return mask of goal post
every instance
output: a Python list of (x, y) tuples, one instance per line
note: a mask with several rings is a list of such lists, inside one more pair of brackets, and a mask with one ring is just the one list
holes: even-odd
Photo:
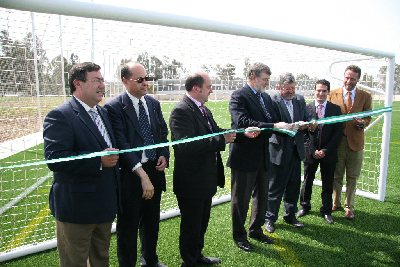
[[(172, 108), (185, 92), (184, 83), (188, 74), (196, 70), (203, 69), (212, 75), (213, 91), (207, 106), (211, 109), (218, 124), (223, 128), (230, 128), (230, 117), (228, 103), (231, 93), (242, 86), (245, 81), (245, 71), (249, 64), (259, 61), (271, 66), (272, 74), (269, 90), (273, 90), (280, 74), (289, 71), (295, 75), (297, 82), (297, 92), (304, 95), (308, 101), (312, 100), (315, 80), (324, 78), (331, 81), (331, 88), (343, 85), (336, 77), (342, 77), (346, 66), (352, 64), (360, 65), (362, 72), (361, 85), (373, 94), (373, 108), (391, 107), (393, 98), (394, 72), (395, 67), (394, 53), (332, 42), (235, 24), (87, 2), (52, 0), (1, 0), (0, 6), (0, 212), (0, 262), (50, 248), (55, 246), (55, 222), (48, 209), (48, 196), (52, 174), (45, 165), (1, 169), (5, 166), (43, 160), (43, 145), (40, 139), (43, 120), (48, 111), (66, 101), (70, 96), (67, 83), (69, 69), (77, 62), (92, 61), (100, 65), (106, 82), (106, 101), (124, 91), (119, 75), (119, 64), (128, 60), (139, 61), (146, 66), (147, 71), (159, 79), (150, 85), (151, 95), (160, 100), (164, 117), (167, 122)], [(357, 193), (362, 196), (383, 201), (385, 197), (391, 122), (391, 113), (387, 112), (373, 117), (373, 121), (366, 131), (365, 156)], [(172, 191), (173, 162), (169, 162), (171, 167), (167, 171), (167, 191), (162, 198), (162, 218), (179, 215), (175, 197)], [(221, 203), (230, 199), (230, 168), (225, 168), (227, 180), (226, 188), (219, 190), (212, 203)], [(222, 157), (227, 160), (228, 146)]]

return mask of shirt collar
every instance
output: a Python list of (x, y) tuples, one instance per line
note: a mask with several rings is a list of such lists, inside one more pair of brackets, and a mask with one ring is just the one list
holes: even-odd
[[(315, 100), (315, 106), (317, 107), (322, 104), (320, 104), (320, 103)], [(324, 103), (322, 103), (323, 108), (325, 108), (327, 103), (327, 100), (325, 100)]]
[(140, 100), (144, 103), (142, 104), (146, 104), (146, 101), (144, 96), (143, 96), (139, 99), (132, 95), (127, 91), (126, 91), (134, 106), (138, 106), (139, 104), (139, 100)]
[(203, 106), (203, 104), (199, 101), (195, 99), (191, 96), (187, 93), (189, 92), (186, 92), (186, 96), (190, 99), (199, 107)]
[[(92, 109), (91, 107), (90, 107), (85, 103), (78, 98), (74, 96), (73, 96), (83, 107), (86, 111), (86, 112), (90, 112), (88, 111)], [(98, 113), (97, 106), (94, 106), (93, 108), (95, 111), (96, 112)]]
[[(342, 89), (343, 93), (343, 97), (347, 97), (347, 92), (348, 92), (350, 91), (348, 91), (343, 87)], [(354, 97), (356, 91), (356, 87), (354, 87), (350, 92), (351, 92), (351, 96)]]

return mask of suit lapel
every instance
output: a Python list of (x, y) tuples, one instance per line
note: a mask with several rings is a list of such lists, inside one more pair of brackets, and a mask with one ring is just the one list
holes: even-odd
[(138, 133), (142, 138), (143, 138), (138, 119), (138, 114), (137, 114), (132, 102), (127, 93), (126, 92), (122, 95), (122, 99), (123, 109), (126, 115), (131, 122)]
[(111, 124), (107, 113), (105, 112), (104, 112), (103, 108), (99, 108), (99, 106), (97, 109), (107, 130), (112, 146), (115, 146), (116, 142), (115, 141)]
[(153, 138), (154, 138), (156, 131), (155, 113), (154, 104), (150, 97), (146, 96), (145, 95), (146, 104), (148, 109), (150, 121), (150, 126), (153, 134)]
[(95, 137), (101, 145), (104, 148), (108, 147), (103, 137), (98, 129), (96, 124), (93, 121), (88, 113), (80, 103), (73, 97), (70, 102), (71, 105), (77, 116), (89, 130)]
[(280, 99), (279, 104), (282, 111), (283, 109), (283, 112), (286, 122), (291, 123), (292, 121), (290, 115), (290, 114), (285, 103), (285, 100), (280, 96), (279, 95)]
[(211, 133), (211, 131), (208, 124), (207, 120), (203, 115), (200, 110), (197, 106), (190, 98), (185, 95), (183, 100), (187, 103), (189, 107), (194, 113), (198, 120), (205, 126), (207, 130)]
[[(245, 88), (245, 93), (246, 93), (248, 97), (254, 104), (254, 105), (258, 106), (258, 109), (263, 116), (264, 117), (267, 119), (269, 119), (265, 113), (264, 112), (260, 102), (256, 94), (254, 94), (253, 90), (247, 85), (243, 88)], [(262, 96), (262, 93), (261, 95), (263, 99), (265, 105), (266, 101), (265, 97)], [(268, 111), (268, 108), (267, 109)]]

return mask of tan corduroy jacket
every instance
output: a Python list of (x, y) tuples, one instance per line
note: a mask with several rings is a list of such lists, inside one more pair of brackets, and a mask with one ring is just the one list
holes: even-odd
[[(355, 113), (364, 111), (371, 110), (372, 102), (372, 97), (370, 93), (360, 89), (356, 88), (355, 98), (351, 109), (348, 113), (345, 104), (343, 100), (343, 88), (338, 88), (331, 91), (328, 97), (328, 100), (335, 104), (340, 106), (342, 114)], [(355, 151), (359, 151), (363, 150), (364, 146), (364, 129), (361, 129), (356, 126), (356, 121), (352, 120), (344, 123), (344, 135), (347, 136), (348, 143), (351, 149)], [(369, 125), (372, 117), (365, 117), (365, 126)]]

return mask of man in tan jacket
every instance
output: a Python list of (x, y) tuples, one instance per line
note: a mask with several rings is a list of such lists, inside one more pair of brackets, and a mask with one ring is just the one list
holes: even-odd
[[(346, 186), (345, 217), (348, 219), (354, 219), (354, 202), (357, 180), (360, 175), (363, 160), (364, 138), (364, 129), (371, 121), (370, 117), (351, 120), (344, 124), (343, 137), (338, 149), (338, 161), (336, 167), (334, 176), (333, 205), (332, 211), (341, 210), (341, 192), (343, 184), (343, 177), (346, 172)], [(354, 113), (371, 110), (372, 98), (371, 94), (365, 91), (360, 89), (356, 86), (361, 76), (361, 70), (358, 66), (350, 65), (345, 69), (343, 87), (331, 91), (328, 100), (335, 104), (340, 106), (342, 114)]]

